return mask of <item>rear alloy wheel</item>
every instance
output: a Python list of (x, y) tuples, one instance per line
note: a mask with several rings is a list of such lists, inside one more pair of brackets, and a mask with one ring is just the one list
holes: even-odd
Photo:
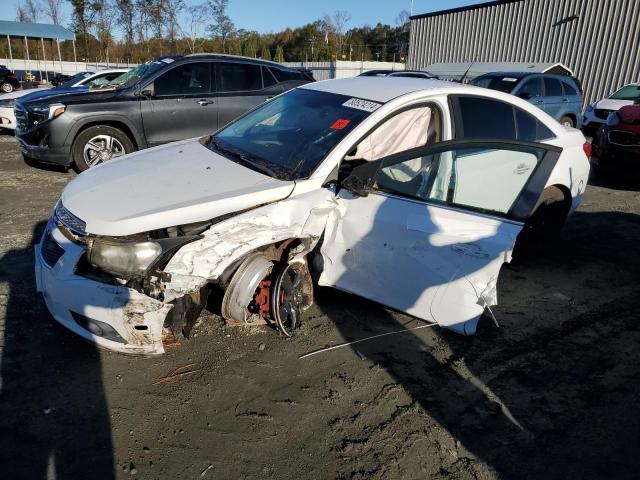
[(115, 127), (98, 125), (87, 129), (81, 132), (74, 142), (72, 149), (74, 160), (79, 170), (83, 171), (115, 158), (122, 156), (135, 150), (135, 147), (127, 135), (121, 130)]
[(11, 93), (14, 89), (13, 85), (9, 83), (5, 82), (0, 85), (0, 89), (1, 89), (3, 93)]
[(311, 305), (313, 300), (313, 290), (312, 279), (308, 269), (303, 263), (293, 263), (285, 266), (277, 275), (271, 291), (271, 301), (272, 317), (278, 327), (287, 337), (291, 337), (296, 329), (300, 327), (302, 322), (302, 312)]
[(567, 116), (563, 116), (560, 120), (559, 122), (564, 126), (572, 128), (575, 128), (575, 123), (571, 117)]

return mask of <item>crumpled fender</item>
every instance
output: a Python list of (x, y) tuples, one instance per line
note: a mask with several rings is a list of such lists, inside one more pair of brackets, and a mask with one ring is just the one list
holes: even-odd
[(291, 238), (309, 238), (313, 240), (308, 246), (306, 253), (313, 248), (323, 233), (329, 215), (337, 206), (334, 194), (327, 189), (317, 189), (254, 209), (214, 225), (203, 234), (204, 238), (186, 245), (176, 253), (165, 268), (165, 272), (171, 274), (171, 280), (165, 284), (164, 301), (169, 302), (210, 282), (216, 281), (228, 267), (245, 255), (258, 248)]

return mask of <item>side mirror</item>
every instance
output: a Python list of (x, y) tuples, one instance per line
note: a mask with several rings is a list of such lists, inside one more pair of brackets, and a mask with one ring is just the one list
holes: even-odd
[(342, 186), (347, 190), (353, 194), (360, 197), (366, 197), (369, 192), (365, 184), (361, 178), (355, 175), (351, 174), (342, 182)]
[(153, 88), (146, 88), (140, 92), (140, 96), (144, 97), (142, 98), (150, 99), (154, 97), (154, 93)]
[(530, 100), (532, 97), (530, 93), (526, 92), (522, 92), (518, 94), (518, 97), (523, 99), (526, 100)]

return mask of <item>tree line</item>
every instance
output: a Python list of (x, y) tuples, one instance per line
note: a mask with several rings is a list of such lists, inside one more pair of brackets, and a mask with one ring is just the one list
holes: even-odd
[[(348, 12), (340, 10), (297, 28), (287, 28), (277, 33), (263, 33), (236, 27), (228, 12), (229, 0), (208, 0), (196, 5), (187, 4), (184, 0), (19, 0), (16, 13), (16, 21), (52, 23), (68, 27), (76, 33), (76, 53), (79, 61), (120, 62), (139, 63), (158, 56), (207, 52), (233, 54), (278, 61), (372, 60), (387, 61), (404, 61), (408, 50), (409, 38), (409, 15), (406, 10), (399, 13), (393, 26), (380, 23), (374, 26), (349, 27), (351, 18)], [(45, 46), (32, 39), (28, 45), (31, 59), (44, 55), (57, 58), (57, 51), (53, 42), (47, 42)], [(63, 60), (73, 60), (73, 45), (68, 41), (59, 43)], [(25, 53), (26, 47), (21, 39), (13, 39), (11, 45), (14, 57), (19, 58)], [(8, 48), (3, 41), (0, 52), (6, 55)], [(70, 18), (65, 18), (65, 11), (70, 11)]]

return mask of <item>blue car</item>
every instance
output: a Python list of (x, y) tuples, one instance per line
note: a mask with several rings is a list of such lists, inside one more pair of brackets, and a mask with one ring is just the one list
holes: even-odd
[(580, 85), (578, 81), (572, 77), (565, 75), (540, 73), (510, 72), (492, 72), (477, 77), (470, 83), (476, 86), (493, 89), (514, 95), (524, 99), (537, 106), (564, 125), (569, 127), (580, 128), (582, 120), (582, 109), (583, 99)]

